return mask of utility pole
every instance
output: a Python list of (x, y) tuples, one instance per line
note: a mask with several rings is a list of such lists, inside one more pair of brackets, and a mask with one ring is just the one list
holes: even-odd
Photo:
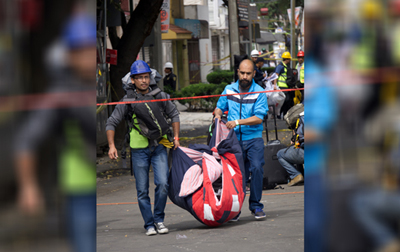
[[(290, 52), (292, 57), (294, 57), (295, 51), (296, 53), (295, 46), (295, 12), (295, 0), (291, 0), (291, 52)], [(293, 62), (291, 59), (291, 68), (293, 68)]]
[(237, 4), (236, 0), (229, 0), (229, 9), (228, 7), (229, 13), (229, 21), (230, 41), (231, 61), (231, 66), (234, 67), (234, 55), (240, 55), (239, 34), (238, 24), (237, 13)]

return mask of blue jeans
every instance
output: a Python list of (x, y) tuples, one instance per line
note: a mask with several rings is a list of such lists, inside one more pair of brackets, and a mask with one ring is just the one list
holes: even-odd
[(277, 152), (277, 155), (279, 163), (284, 167), (290, 176), (290, 179), (294, 179), (297, 175), (301, 174), (295, 167), (293, 164), (303, 164), (304, 162), (304, 150), (300, 148), (295, 148), (294, 146), (290, 146), (289, 148), (282, 149)]
[(67, 196), (66, 203), (67, 212), (67, 217), (68, 233), (72, 243), (73, 251), (78, 252), (96, 252), (96, 193), (84, 195), (73, 195)]
[[(165, 215), (164, 211), (166, 204), (169, 186), (168, 183), (169, 171), (167, 153), (166, 147), (160, 144), (156, 147), (152, 147), (139, 149), (131, 149), (131, 158), (135, 179), (136, 177), (136, 184), (137, 196), (140, 210), (145, 223), (144, 228), (154, 227), (154, 223), (163, 222)], [(149, 194), (149, 174), (150, 164), (152, 165), (154, 173), (154, 182), (156, 186), (155, 190), (154, 209), (154, 216), (151, 209), (151, 204)]]
[(245, 165), (245, 174), (244, 178), (247, 183), (250, 173), (251, 175), (249, 207), (250, 211), (251, 211), (257, 208), (263, 209), (264, 205), (260, 202), (262, 197), (263, 183), (263, 167), (265, 163), (264, 156), (264, 142), (262, 138), (257, 138), (249, 140), (243, 141), (239, 141), (243, 154), (243, 158)]

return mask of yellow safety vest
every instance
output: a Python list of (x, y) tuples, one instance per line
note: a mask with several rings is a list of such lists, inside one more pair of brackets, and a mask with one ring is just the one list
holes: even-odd
[[(147, 148), (149, 144), (149, 142), (147, 138), (141, 134), (136, 130), (132, 128), (130, 134), (130, 147), (133, 149)], [(161, 139), (159, 143), (164, 145), (164, 146), (168, 148), (172, 148), (173, 144), (167, 140), (167, 135), (165, 135), (164, 134), (163, 139)], [(133, 123), (138, 124), (135, 113), (132, 117), (133, 119)], [(166, 139), (167, 141), (163, 140)]]
[(287, 73), (287, 67), (285, 63), (283, 61), (282, 63), (284, 66), (284, 73), (280, 74), (278, 79), (277, 82), (278, 86), (284, 88), (288, 88), (287, 83), (286, 85)]

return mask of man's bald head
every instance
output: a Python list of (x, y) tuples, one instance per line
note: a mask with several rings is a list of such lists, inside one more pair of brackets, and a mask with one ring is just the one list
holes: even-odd
[(250, 66), (254, 68), (254, 62), (252, 60), (248, 59), (244, 59), (239, 65), (239, 69), (241, 69), (242, 64), (243, 66), (244, 67), (250, 67)]
[(255, 73), (255, 69), (254, 64), (251, 60), (247, 59), (245, 59), (240, 63), (238, 71), (239, 83), (239, 84), (243, 89), (247, 89), (251, 86), (253, 77), (254, 77)]

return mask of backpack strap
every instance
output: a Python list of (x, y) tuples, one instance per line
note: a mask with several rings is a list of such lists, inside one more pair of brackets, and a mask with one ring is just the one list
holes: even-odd
[[(127, 104), (127, 111), (125, 119), (128, 124), (128, 133), (133, 129), (138, 130), (136, 131), (141, 132), (139, 127), (136, 125), (135, 124), (133, 120), (134, 109), (132, 105), (135, 105), (133, 104)], [(159, 99), (163, 98), (161, 91), (161, 89), (157, 87), (145, 95), (150, 96), (151, 96), (155, 98), (155, 99)], [(134, 89), (130, 89), (128, 90), (127, 91), (127, 95), (128, 97), (123, 101), (133, 101), (137, 99), (137, 94)]]
[(154, 97), (158, 95), (161, 91), (161, 89), (157, 87), (157, 88), (154, 89), (145, 95), (150, 95)]
[(127, 98), (136, 98), (137, 96), (137, 95), (134, 89), (132, 88), (130, 88), (126, 90), (127, 96)]

